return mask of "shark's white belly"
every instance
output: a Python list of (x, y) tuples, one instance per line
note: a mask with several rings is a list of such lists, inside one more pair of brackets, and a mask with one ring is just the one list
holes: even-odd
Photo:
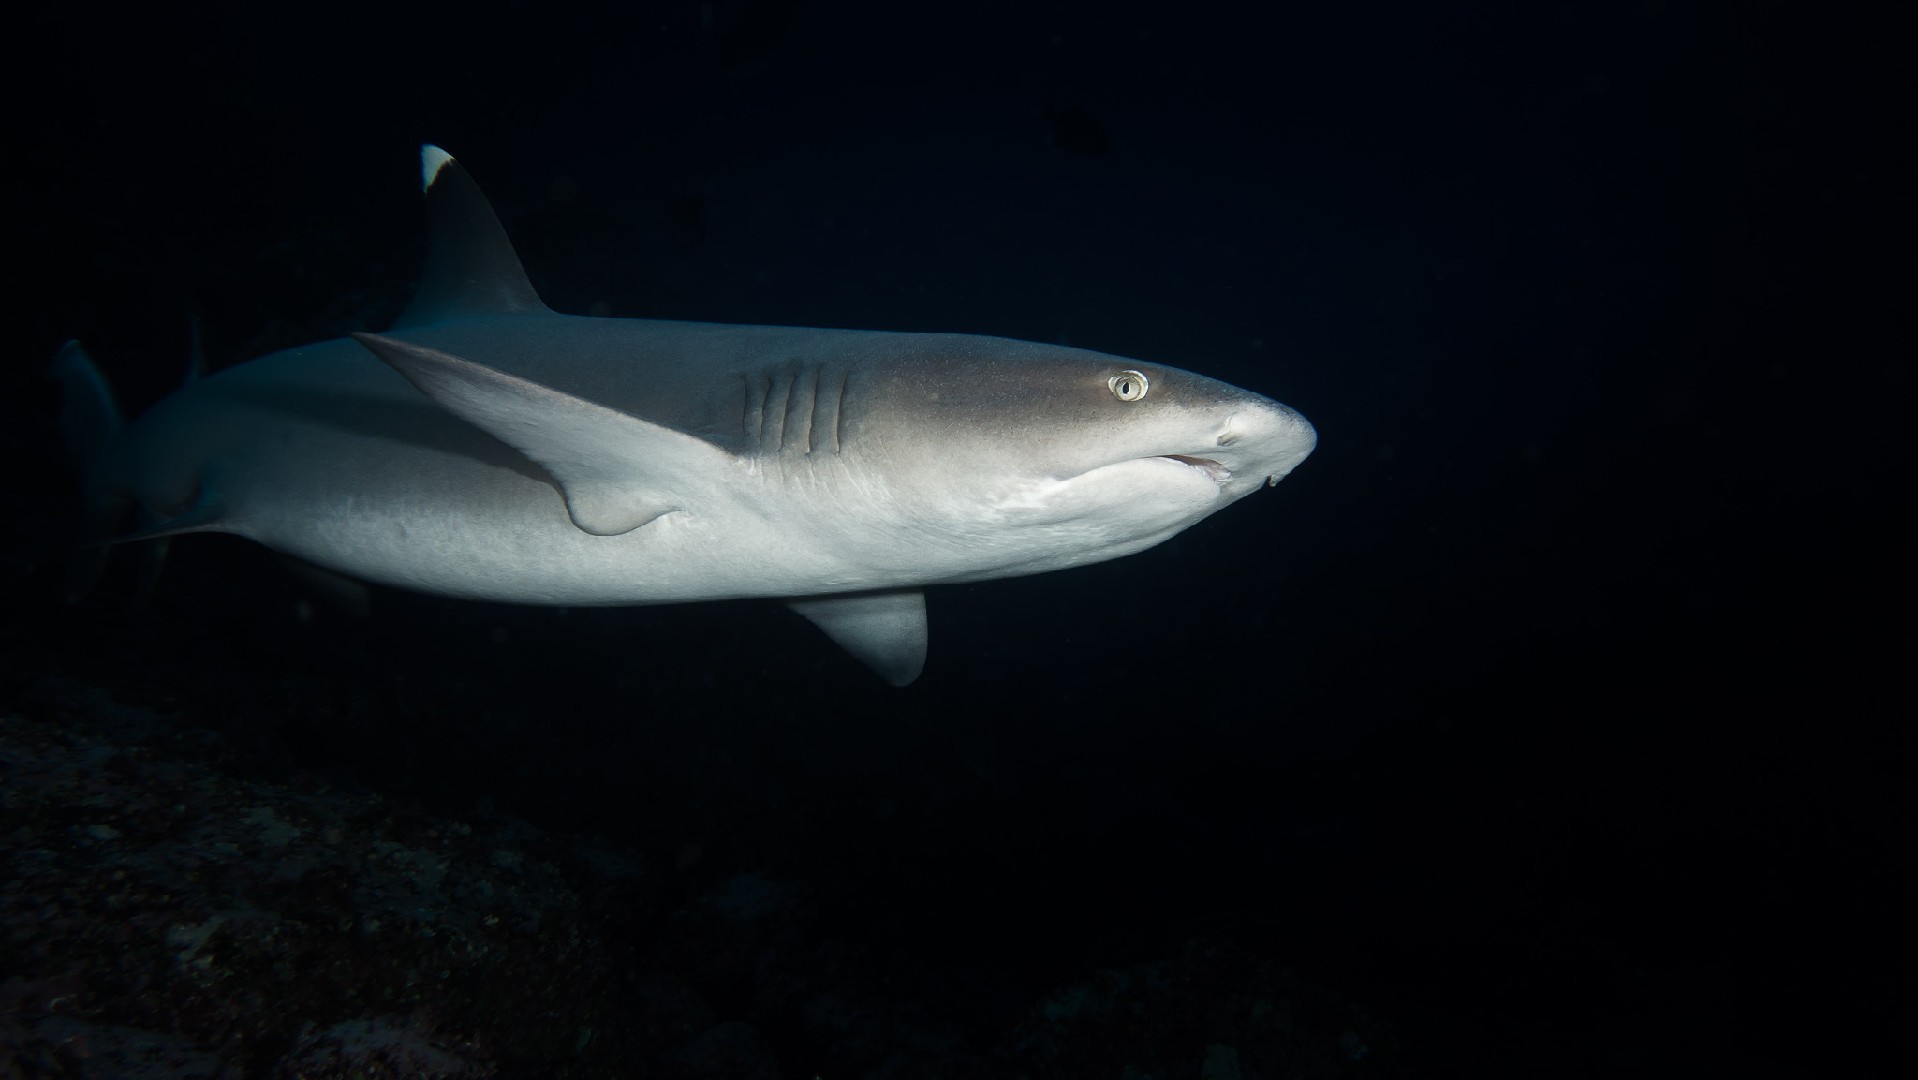
[(242, 518), (247, 535), (269, 546), (355, 577), (441, 595), (515, 602), (582, 606), (657, 603), (744, 597), (782, 597), (875, 588), (894, 582), (866, 571), (821, 543), (805, 520), (783, 520), (776, 512), (745, 514), (724, 507), (668, 514), (631, 533), (595, 537), (572, 524), (560, 495), (550, 484), (506, 470), (493, 470), (487, 496), (440, 499), (429, 489), (368, 495), (363, 493), (279, 508), (269, 497)]

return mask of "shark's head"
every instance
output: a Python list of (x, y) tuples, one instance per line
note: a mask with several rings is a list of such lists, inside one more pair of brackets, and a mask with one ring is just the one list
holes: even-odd
[(1036, 572), (1113, 558), (1154, 545), (1246, 494), (1284, 478), (1316, 445), (1315, 429), (1296, 411), (1267, 398), (1187, 371), (1076, 349), (991, 338), (934, 336), (910, 363), (876, 370), (852, 411), (849, 443), (895, 478), (887, 495), (909, 506), (931, 545), (960, 545), (976, 558), (977, 568), (947, 580)]

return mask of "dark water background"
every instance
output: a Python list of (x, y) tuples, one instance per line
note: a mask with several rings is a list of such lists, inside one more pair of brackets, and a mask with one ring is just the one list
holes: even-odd
[[(815, 900), (817, 934), (861, 949), (874, 979), (986, 1042), (1060, 987), (1215, 941), (1305, 974), (1390, 1021), (1406, 1075), (1812, 1071), (1909, 1042), (1918, 1007), (1897, 927), (1913, 908), (1904, 729), (1912, 720), (1912, 248), (1907, 178), (1882, 156), (1909, 134), (1880, 115), (1904, 58), (1896, 30), (1784, 4), (949, 5), (794, 3), (457, 5), (435, 16), (377, 6), (34, 13), (12, 34), (6, 160), (8, 698), (44, 701), (46, 677), (80, 680), (227, 740), (264, 776), (328, 776), (456, 820), (482, 809), (668, 867), (687, 898), (746, 873), (802, 885)], [(405, 303), (421, 252), (414, 154), (424, 139), (450, 148), (489, 193), (547, 302), (562, 312), (995, 334), (1067, 343), (1194, 369), (1287, 401), (1318, 424), (1320, 450), (1290, 478), (1143, 555), (1070, 573), (932, 591), (932, 661), (918, 685), (886, 690), (788, 612), (764, 603), (555, 614), (383, 594), (367, 620), (318, 611), (266, 555), (225, 537), (183, 540), (148, 611), (53, 611), (66, 493), (44, 360), (79, 335), (136, 412), (176, 381), (195, 311), (214, 367), (387, 320)], [(757, 1003), (715, 1008), (758, 1026), (788, 1076), (833, 1055)]]

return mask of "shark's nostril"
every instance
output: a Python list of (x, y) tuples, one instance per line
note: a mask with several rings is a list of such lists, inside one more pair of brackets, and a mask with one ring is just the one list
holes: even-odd
[(1239, 425), (1240, 414), (1236, 412), (1228, 416), (1219, 434), (1216, 438), (1216, 444), (1220, 446), (1228, 446), (1238, 441), (1241, 436)]

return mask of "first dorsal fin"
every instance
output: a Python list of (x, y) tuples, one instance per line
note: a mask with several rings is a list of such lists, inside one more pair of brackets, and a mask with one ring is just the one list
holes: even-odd
[(426, 144), (421, 147), (422, 178), (428, 217), (428, 252), (419, 290), (394, 325), (398, 329), (421, 326), (454, 318), (549, 313), (534, 290), (505, 232), (484, 194), (456, 160), (437, 146)]

